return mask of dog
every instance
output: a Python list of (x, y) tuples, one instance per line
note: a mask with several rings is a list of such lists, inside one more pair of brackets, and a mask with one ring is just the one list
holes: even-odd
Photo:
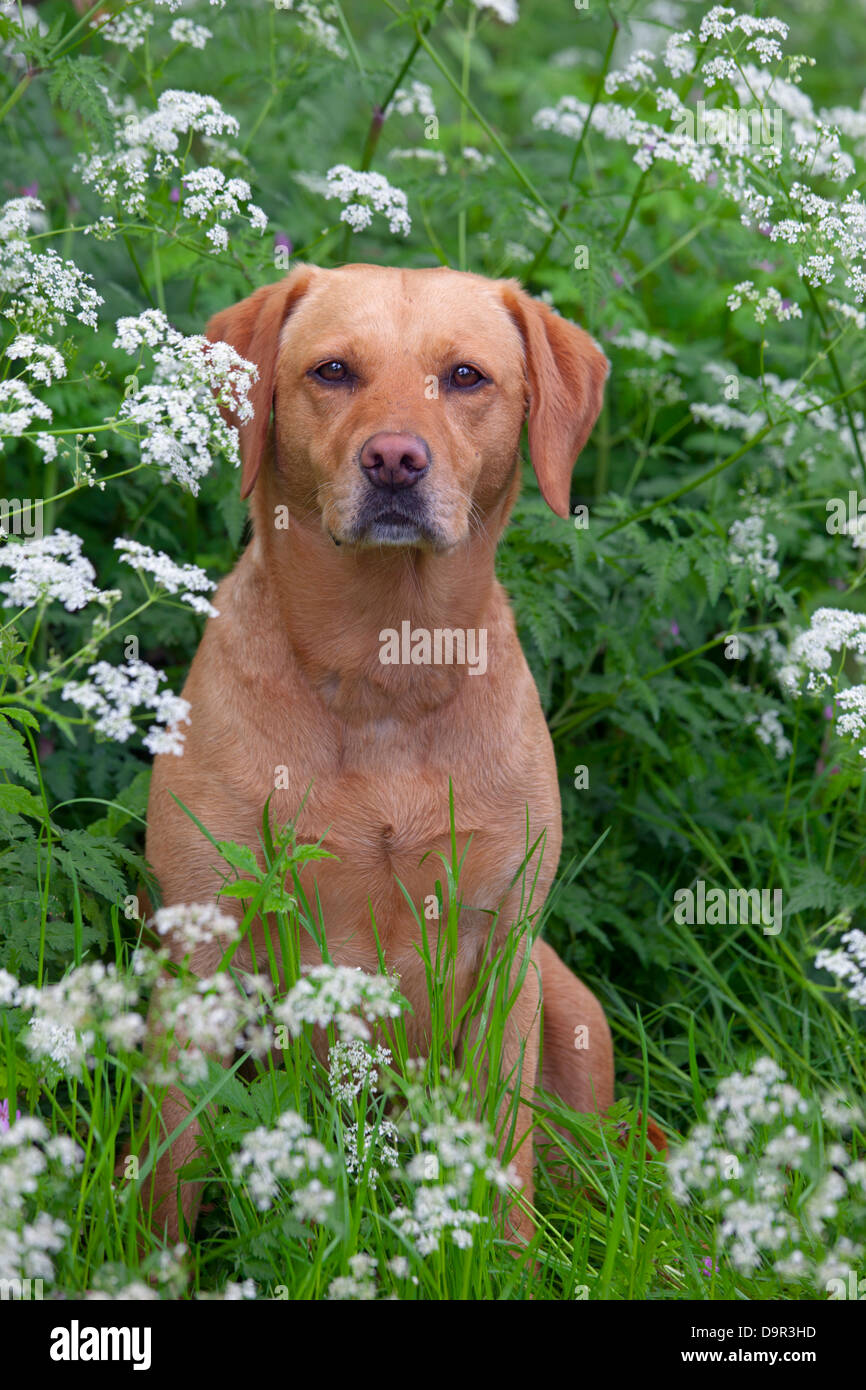
[[(220, 883), (213, 848), (175, 797), (216, 837), (258, 848), (265, 800), (278, 823), (296, 819), (299, 841), (319, 842), (336, 857), (308, 864), (334, 963), (379, 971), (376, 935), (413, 1011), (405, 1021), (411, 1049), (425, 1056), (431, 1011), (416, 922), (398, 879), (416, 905), (434, 893), (440, 854), (450, 855), (450, 788), (458, 849), (464, 854), (456, 977), (457, 1007), (473, 993), (494, 913), (502, 934), (521, 916), (519, 873), (529, 844), (543, 836), (544, 850), (534, 880), (533, 910), (540, 908), (553, 880), (561, 848), (561, 808), (552, 743), (506, 595), (494, 575), (494, 555), (520, 487), (520, 439), (527, 415), (529, 452), (542, 495), (556, 516), (569, 517), (571, 472), (600, 411), (609, 362), (589, 334), (525, 292), (518, 283), (440, 268), (408, 270), (357, 264), (329, 270), (305, 264), (214, 316), (205, 332), (210, 341), (225, 341), (259, 368), (250, 396), (255, 414), (239, 425), (242, 497), (251, 499), (252, 539), (235, 569), (221, 584), (182, 695), (192, 706), (183, 755), (156, 757), (150, 792), (146, 851), (166, 904), (215, 901)], [(544, 941), (537, 939), (506, 1026), (502, 1075), (521, 1063), (514, 1164), (524, 1197), (534, 1196), (530, 1101), (538, 1084), (577, 1111), (603, 1113), (613, 1101), (613, 1050), (602, 1005)], [(383, 634), (484, 633), (485, 663), (383, 660)], [(179, 1232), (177, 1171), (195, 1155), (199, 1129), (191, 1122), (155, 1166), (155, 1223), (172, 1240)], [(167, 1095), (160, 1121), (167, 1137), (189, 1116), (177, 1090)], [(179, 1202), (187, 1227), (194, 1227), (201, 1184), (184, 1184)], [(222, 948), (199, 947), (190, 962), (200, 976), (215, 970)], [(526, 1241), (533, 1228), (518, 1202), (507, 1216), (514, 1238)], [(319, 960), (313, 940), (303, 941), (302, 961)], [(265, 958), (260, 926), (252, 928), (259, 961)], [(235, 962), (250, 970), (252, 957), (241, 949)], [(575, 1045), (582, 1024), (589, 1046)]]

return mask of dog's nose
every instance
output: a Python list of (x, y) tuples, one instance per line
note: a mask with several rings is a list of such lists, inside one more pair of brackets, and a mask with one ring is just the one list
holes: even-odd
[(360, 457), (360, 463), (372, 485), (379, 488), (395, 491), (414, 485), (429, 468), (430, 458), (428, 446), (421, 438), (412, 434), (381, 432), (371, 437), (363, 446)]

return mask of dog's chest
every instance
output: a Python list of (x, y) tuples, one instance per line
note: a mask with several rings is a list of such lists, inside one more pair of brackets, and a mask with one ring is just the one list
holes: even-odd
[(549, 830), (544, 887), (552, 874), (558, 850), (559, 812), (555, 781), (536, 767), (534, 778), (484, 759), (484, 750), (468, 738), (460, 751), (425, 742), (423, 730), (409, 731), (398, 720), (342, 738), (310, 782), (274, 794), (274, 813), (291, 818), (307, 793), (296, 824), (299, 841), (320, 843), (334, 858), (311, 863), (302, 872), (301, 883), (315, 884), (331, 951), (362, 963), (375, 943), (372, 922), (385, 945), (397, 950), (420, 938), (420, 922), (435, 923), (447, 909), (450, 878), (465, 912), (465, 921), (481, 929), (506, 898), (526, 854), (527, 807), (535, 834)]

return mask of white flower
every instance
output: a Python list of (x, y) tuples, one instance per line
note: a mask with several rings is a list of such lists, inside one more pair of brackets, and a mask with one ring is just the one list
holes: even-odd
[(369, 1039), (370, 1033), (365, 1022), (397, 1017), (401, 1011), (401, 1003), (394, 981), (388, 976), (369, 974), (358, 968), (321, 964), (305, 973), (274, 1012), (275, 1018), (286, 1025), (293, 1035), (299, 1034), (306, 1023), (325, 1028), (333, 1024), (340, 1033), (355, 1039)]
[(744, 723), (749, 724), (755, 724), (755, 734), (758, 740), (767, 746), (772, 746), (776, 757), (780, 760), (789, 756), (793, 750), (793, 745), (784, 732), (783, 726), (778, 712), (774, 710), (765, 710), (761, 715), (753, 714), (746, 715)]
[(610, 95), (616, 92), (623, 86), (634, 88), (641, 88), (653, 80), (655, 75), (652, 65), (655, 56), (649, 51), (642, 49), (637, 49), (630, 56), (626, 66), (623, 70), (609, 72), (605, 80), (605, 91)]
[(392, 100), (385, 112), (386, 117), (393, 112), (403, 116), (408, 116), (416, 113), (425, 120), (436, 117), (436, 109), (431, 88), (428, 84), (418, 81), (413, 81), (408, 89), (400, 88), (396, 91)]
[(348, 1042), (338, 1041), (329, 1049), (329, 1079), (332, 1093), (337, 1101), (350, 1102), (365, 1089), (371, 1093), (377, 1090), (379, 1078), (378, 1067), (391, 1064), (392, 1056), (390, 1050), (378, 1045), (373, 1047), (358, 1038)]
[(237, 429), (224, 422), (219, 407), (232, 411), (242, 423), (252, 418), (253, 410), (249, 397), (250, 384), (258, 377), (258, 370), (225, 342), (213, 343), (198, 334), (187, 337), (174, 330), (159, 310), (146, 310), (136, 318), (118, 319), (115, 346), (133, 355), (146, 348), (152, 351), (155, 365), (152, 381), (126, 397), (117, 416), (138, 426), (142, 432), (141, 453), (144, 461), (166, 469), (183, 485), (196, 495), (200, 480), (211, 468), (214, 454), (225, 453), (236, 466), (240, 463)]
[(833, 663), (833, 654), (848, 650), (861, 661), (866, 661), (866, 614), (831, 608), (820, 608), (811, 616), (809, 629), (801, 632), (794, 638), (788, 651), (786, 664), (779, 670), (778, 677), (782, 686), (792, 694), (798, 694), (803, 675), (807, 676), (806, 691), (819, 692), (832, 684), (830, 670)]
[(97, 309), (103, 300), (93, 287), (92, 278), (68, 260), (63, 261), (53, 249), (38, 253), (32, 250), (27, 241), (31, 228), (31, 221), (43, 211), (43, 204), (32, 196), (9, 200), (0, 210), (0, 294), (10, 297), (3, 313), (16, 325), (19, 333), (37, 333), (53, 336), (55, 329), (66, 325), (69, 315), (92, 328), (97, 328)]
[(91, 681), (69, 682), (62, 689), (61, 698), (76, 703), (84, 711), (94, 716), (94, 727), (97, 732), (118, 742), (126, 742), (135, 732), (136, 726), (131, 717), (133, 710), (141, 706), (153, 710), (157, 722), (149, 730), (143, 742), (154, 753), (163, 751), (181, 755), (184, 737), (175, 726), (181, 723), (189, 724), (190, 703), (167, 690), (159, 691), (159, 683), (165, 680), (164, 674), (139, 659), (131, 659), (122, 667), (114, 667), (102, 660), (87, 668)]
[(201, 591), (213, 591), (216, 586), (200, 567), (190, 564), (179, 565), (163, 552), (155, 552), (148, 546), (136, 540), (127, 538), (115, 538), (114, 547), (119, 552), (121, 560), (139, 572), (149, 573), (155, 577), (159, 588), (173, 594), (179, 594), (182, 601), (198, 611), (213, 617), (218, 616), (218, 611), (206, 600), (200, 597)]
[(380, 1119), (375, 1125), (365, 1124), (361, 1152), (359, 1152), (359, 1127), (356, 1123), (345, 1127), (343, 1134), (346, 1172), (350, 1175), (359, 1177), (363, 1174), (370, 1185), (375, 1186), (380, 1174), (377, 1164), (382, 1163), (395, 1168), (399, 1158), (397, 1147), (398, 1133), (395, 1125), (387, 1119)]
[(0, 566), (9, 566), (12, 571), (11, 579), (0, 585), (0, 590), (5, 596), (4, 607), (28, 607), (41, 600), (58, 599), (69, 612), (77, 611), (101, 595), (93, 581), (96, 575), (93, 566), (81, 553), (83, 543), (80, 537), (59, 529), (45, 537), (7, 543), (0, 551)]
[[(66, 375), (66, 364), (60, 352), (51, 345), (39, 342), (33, 334), (20, 334), (6, 347), (6, 356), (14, 360), (23, 360), (26, 369), (33, 379), (49, 386)], [(52, 412), (47, 411), (47, 419)]]
[(764, 533), (765, 521), (761, 515), (753, 514), (743, 520), (734, 521), (728, 533), (731, 544), (728, 553), (728, 561), (733, 567), (744, 566), (751, 572), (753, 586), (762, 576), (772, 581), (779, 577), (779, 565), (775, 558), (778, 547), (776, 536)]
[[(241, 1149), (232, 1157), (231, 1166), (235, 1180), (244, 1184), (257, 1208), (265, 1211), (277, 1197), (280, 1180), (295, 1185), (303, 1175), (313, 1175), (333, 1168), (333, 1158), (315, 1138), (310, 1137), (310, 1127), (295, 1111), (287, 1110), (280, 1115), (274, 1128), (258, 1127), (246, 1135)], [(302, 1197), (298, 1212), (305, 1209), (316, 1212), (313, 1219), (320, 1219), (329, 1203), (323, 1196), (321, 1186), (310, 1192), (308, 1183), (306, 1199)]]
[(857, 929), (851, 929), (840, 938), (844, 949), (839, 951), (821, 950), (816, 957), (815, 962), (816, 968), (825, 970), (834, 975), (836, 979), (846, 984), (846, 994), (851, 1002), (860, 1007), (866, 1007), (866, 934)]
[(169, 31), (169, 36), (175, 43), (184, 44), (199, 50), (203, 50), (209, 39), (213, 37), (212, 31), (201, 25), (196, 24), (190, 20), (182, 17), (172, 22)]
[(102, 38), (123, 47), (132, 52), (144, 44), (148, 30), (154, 25), (154, 16), (146, 10), (128, 13), (122, 13), (113, 17), (106, 23), (103, 18), (91, 20), (91, 27), (98, 30)]
[(0, 383), (0, 436), (19, 437), (30, 428), (34, 418), (52, 420), (52, 410), (36, 397), (22, 379), (16, 378)]
[(625, 333), (618, 334), (610, 339), (615, 346), (625, 349), (644, 353), (654, 362), (658, 362), (665, 356), (677, 356), (677, 349), (659, 337), (648, 334), (638, 329), (632, 329)]
[(253, 229), (263, 233), (267, 226), (267, 218), (262, 209), (252, 202), (250, 185), (241, 178), (227, 178), (218, 168), (208, 166), (182, 175), (183, 194), (182, 209), (185, 217), (205, 224), (215, 218), (215, 225), (211, 226), (207, 236), (220, 251), (229, 245), (227, 230), (223, 224), (238, 216), (245, 216)]
[(337, 27), (329, 21), (339, 16), (335, 6), (319, 1), (318, 5), (312, 0), (276, 0), (276, 10), (293, 10), (300, 20), (300, 28), (304, 33), (327, 52), (340, 59), (345, 59), (349, 56), (340, 38), (340, 33)]
[(353, 170), (344, 164), (334, 166), (328, 170), (326, 199), (338, 198), (344, 205), (340, 218), (357, 232), (371, 224), (374, 212), (379, 212), (388, 219), (389, 230), (394, 234), (408, 235), (411, 229), (411, 221), (407, 208), (407, 198), (404, 192), (394, 187), (380, 174)]
[(518, 21), (519, 15), (516, 0), (471, 0), (477, 9), (490, 9), (498, 19), (505, 24), (513, 24)]
[(214, 904), (189, 903), (172, 905), (158, 909), (151, 924), (161, 937), (171, 933), (177, 942), (188, 951), (194, 950), (198, 945), (211, 943), (218, 939), (223, 946), (238, 937), (239, 925), (237, 921), (223, 912)]
[[(149, 179), (154, 178), (161, 183), (183, 167), (178, 153), (194, 134), (203, 137), (238, 136), (238, 120), (224, 112), (216, 97), (171, 88), (159, 95), (156, 109), (146, 114), (140, 112), (130, 103), (119, 107), (109, 99), (109, 107), (115, 123), (113, 134), (105, 149), (96, 147), (91, 153), (81, 156), (74, 167), (86, 185), (92, 187), (104, 201), (116, 204), (128, 216), (145, 214)], [(193, 171), (184, 170), (184, 178), (191, 177)]]

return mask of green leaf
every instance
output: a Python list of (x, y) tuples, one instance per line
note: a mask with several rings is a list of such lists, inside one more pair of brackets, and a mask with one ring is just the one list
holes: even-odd
[(88, 831), (77, 829), (63, 832), (61, 844), (55, 848), (55, 853), (60, 864), (69, 875), (102, 896), (113, 901), (125, 896), (127, 889), (126, 880), (117, 865), (118, 846), (107, 837), (91, 835)]
[(80, 55), (75, 58), (64, 56), (55, 64), (48, 82), (49, 96), (68, 112), (76, 113), (106, 141), (113, 140), (114, 128), (104, 86), (111, 76), (109, 69), (103, 61), (89, 55)]
[(42, 821), (46, 820), (46, 813), (43, 803), (25, 789), (14, 784), (0, 783), (0, 808), (21, 815), (33, 816)]
[(9, 725), (4, 716), (0, 714), (0, 769), (20, 778), (32, 785), (37, 785), (38, 781), (24, 736)]
[(219, 891), (219, 896), (245, 899), (252, 898), (260, 886), (259, 882), (248, 879), (240, 879), (223, 885)]
[(262, 873), (255, 855), (250, 847), (229, 841), (218, 841), (217, 846), (221, 855), (229, 865), (238, 870), (250, 873), (258, 879), (262, 879)]

